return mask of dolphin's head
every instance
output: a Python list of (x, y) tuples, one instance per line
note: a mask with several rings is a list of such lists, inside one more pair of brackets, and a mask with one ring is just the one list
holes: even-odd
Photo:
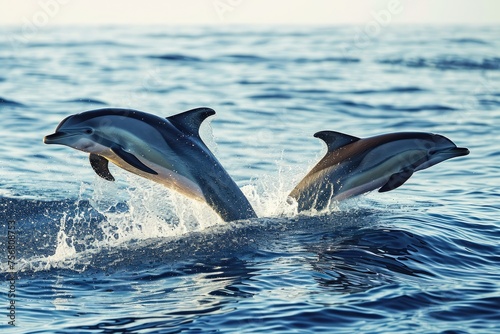
[(428, 134), (429, 137), (422, 141), (423, 144), (427, 153), (427, 158), (425, 162), (416, 167), (415, 171), (425, 169), (446, 160), (457, 157), (464, 156), (469, 154), (469, 150), (466, 148), (457, 147), (452, 141), (445, 137), (441, 135), (435, 134)]
[(43, 140), (45, 144), (58, 144), (68, 146), (78, 150), (90, 153), (99, 153), (108, 148), (109, 146), (109, 140), (106, 135), (102, 130), (104, 124), (102, 117), (89, 117), (90, 115), (83, 113), (70, 116), (61, 121), (57, 127), (55, 133), (45, 136)]

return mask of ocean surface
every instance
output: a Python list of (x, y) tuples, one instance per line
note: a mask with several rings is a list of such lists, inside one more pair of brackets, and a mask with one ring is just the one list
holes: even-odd
[[(499, 333), (500, 321), (500, 27), (440, 26), (388, 26), (367, 35), (361, 26), (301, 27), (47, 27), (25, 32), (18, 27), (0, 28), (0, 329), (1, 333)], [(206, 206), (112, 166), (117, 183), (105, 182), (93, 173), (86, 154), (66, 147), (41, 143), (65, 116), (102, 107), (132, 108), (166, 117), (199, 106), (212, 107), (218, 114), (202, 127), (202, 137), (248, 198), (261, 218), (225, 224)], [(447, 161), (416, 174), (402, 187), (383, 194), (375, 192), (333, 205), (328, 211), (299, 216), (286, 195), (325, 153), (325, 145), (312, 135), (319, 130), (334, 130), (362, 137), (397, 131), (436, 132), (471, 150), (471, 155)], [(12, 248), (16, 259), (11, 267), (8, 260)]]

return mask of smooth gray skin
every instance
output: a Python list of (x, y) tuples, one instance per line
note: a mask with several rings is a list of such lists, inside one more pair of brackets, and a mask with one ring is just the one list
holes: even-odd
[(297, 200), (299, 212), (315, 209), (319, 211), (327, 208), (332, 200), (336, 201), (351, 197), (379, 188), (379, 192), (384, 192), (392, 190), (400, 186), (408, 180), (414, 172), (425, 169), (448, 159), (469, 154), (469, 150), (465, 148), (459, 148), (451, 141), (445, 137), (437, 134), (413, 132), (393, 133), (362, 139), (337, 132), (329, 131), (322, 131), (313, 135), (327, 143), (328, 151), (322, 159), (301, 181), (292, 191), (289, 196)]
[(90, 163), (98, 175), (109, 181), (115, 180), (108, 168), (108, 160), (128, 171), (164, 185), (197, 200), (206, 202), (226, 221), (256, 218), (256, 214), (248, 201), (236, 184), (203, 142), (199, 135), (199, 127), (206, 118), (216, 113), (211, 108), (199, 108), (169, 117), (163, 118), (135, 110), (107, 108), (85, 112), (67, 117), (58, 126), (55, 133), (44, 137), (44, 143), (65, 145), (89, 153)]

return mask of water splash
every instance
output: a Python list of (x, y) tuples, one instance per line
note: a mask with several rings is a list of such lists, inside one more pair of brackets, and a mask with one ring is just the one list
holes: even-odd
[[(24, 269), (33, 271), (48, 270), (54, 268), (84, 271), (91, 262), (93, 257), (101, 252), (111, 249), (126, 249), (130, 244), (151, 239), (163, 239), (180, 238), (186, 234), (201, 231), (211, 226), (224, 223), (218, 215), (205, 204), (185, 197), (156, 184), (124, 172), (116, 172), (127, 181), (123, 184), (107, 182), (96, 177), (92, 184), (82, 183), (75, 209), (63, 213), (59, 221), (55, 249), (53, 254), (46, 256), (37, 256), (26, 261)], [(91, 197), (89, 201), (85, 200), (89, 189), (91, 187)]]
[[(265, 225), (271, 220), (278, 225), (282, 220), (297, 217), (297, 204), (287, 197), (293, 186), (303, 174), (285, 162), (283, 157), (276, 161), (277, 173), (265, 175), (259, 179), (253, 180), (242, 188), (243, 193), (249, 200), (259, 217), (266, 217), (255, 222), (240, 222), (236, 224), (229, 224), (223, 221), (207, 204), (193, 200), (162, 186), (121, 170), (113, 171), (119, 182), (109, 182), (96, 177), (92, 183), (82, 183), (74, 208), (59, 208), (64, 211), (58, 223), (53, 254), (33, 258), (27, 261), (26, 269), (36, 271), (41, 270), (46, 271), (53, 268), (83, 271), (96, 264), (97, 258), (104, 262), (98, 266), (106, 266), (114, 260), (102, 256), (111, 252), (118, 262), (123, 258), (120, 252), (130, 250), (135, 247), (143, 248), (150, 244), (151, 240), (157, 240), (161, 246), (174, 240), (182, 240), (197, 232), (216, 233), (228, 229), (244, 233), (246, 227), (255, 224)], [(337, 204), (333, 203), (323, 214), (338, 210)], [(300, 213), (303, 217), (316, 216), (318, 212)]]
[(77, 260), (77, 252), (74, 243), (75, 237), (71, 236), (66, 233), (66, 224), (68, 220), (68, 214), (64, 213), (63, 217), (61, 219), (61, 224), (59, 232), (57, 234), (57, 245), (54, 254), (47, 257), (44, 269), (47, 270), (55, 266), (60, 267), (62, 263), (64, 267), (74, 268)]

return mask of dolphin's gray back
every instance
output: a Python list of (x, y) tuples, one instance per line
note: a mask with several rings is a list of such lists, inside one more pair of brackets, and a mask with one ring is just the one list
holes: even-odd
[(170, 146), (178, 155), (183, 157), (191, 176), (200, 187), (207, 202), (225, 221), (230, 221), (253, 218), (257, 217), (252, 207), (240, 189), (198, 135), (187, 135), (173, 140), (173, 139), (165, 135), (165, 139)]
[(216, 113), (209, 108), (199, 108), (183, 113), (166, 118), (170, 123), (179, 130), (179, 136), (173, 136), (168, 131), (168, 126), (158, 129), (171, 149), (184, 159), (192, 177), (200, 187), (207, 202), (225, 221), (231, 221), (244, 219), (257, 218), (257, 216), (247, 199), (237, 185), (203, 141), (199, 134), (199, 128), (203, 120)]

